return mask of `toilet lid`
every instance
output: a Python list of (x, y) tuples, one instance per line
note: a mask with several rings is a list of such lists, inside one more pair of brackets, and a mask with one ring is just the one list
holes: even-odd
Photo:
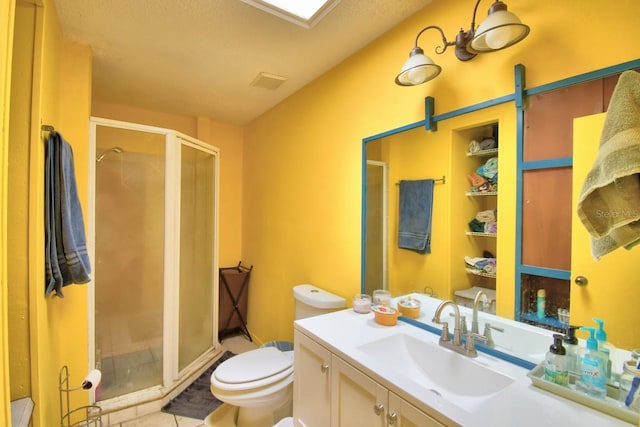
[(270, 377), (290, 368), (293, 366), (293, 360), (282, 352), (274, 347), (265, 347), (243, 353), (231, 358), (224, 362), (215, 370), (213, 374), (218, 381), (230, 384), (235, 384), (251, 382)]

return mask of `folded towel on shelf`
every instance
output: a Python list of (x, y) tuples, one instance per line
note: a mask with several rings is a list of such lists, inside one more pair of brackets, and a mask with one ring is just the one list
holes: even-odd
[(63, 298), (62, 287), (74, 283), (86, 283), (90, 281), (91, 268), (86, 246), (83, 215), (77, 192), (73, 159), (73, 153), (71, 147), (57, 131), (50, 132), (45, 149), (45, 273), (46, 277), (45, 296), (55, 291), (55, 295)]
[(399, 198), (399, 214), (398, 247), (412, 250), (422, 253), (430, 253), (433, 199), (434, 179), (409, 181), (405, 180), (400, 181)]
[(496, 258), (490, 257), (473, 257), (465, 256), (464, 258), (467, 270), (473, 273), (483, 273), (493, 275), (496, 273), (497, 267), (497, 262)]
[(600, 140), (598, 155), (591, 169), (585, 179), (577, 205), (577, 214), (587, 231), (591, 234), (592, 246), (592, 255), (596, 259), (620, 247), (630, 248), (640, 242), (640, 74), (634, 71), (625, 71), (621, 75), (612, 95)]
[(481, 222), (477, 218), (473, 218), (468, 224), (469, 228), (472, 231), (470, 232), (483, 233), (485, 229), (485, 223)]
[(485, 223), (494, 222), (496, 221), (496, 213), (497, 213), (496, 209), (491, 209), (489, 210), (479, 211), (474, 218), (481, 222)]
[(484, 228), (484, 232), (490, 234), (497, 234), (497, 222), (494, 221), (492, 222), (485, 223)]

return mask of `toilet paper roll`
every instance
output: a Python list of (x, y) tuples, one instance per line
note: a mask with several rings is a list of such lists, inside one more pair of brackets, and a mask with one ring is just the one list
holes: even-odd
[(81, 385), (82, 389), (89, 390), (94, 388), (98, 386), (100, 382), (101, 378), (101, 371), (100, 371), (96, 369), (90, 371), (83, 381)]

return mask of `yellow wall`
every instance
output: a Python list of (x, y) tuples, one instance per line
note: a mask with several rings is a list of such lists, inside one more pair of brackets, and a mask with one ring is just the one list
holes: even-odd
[[(8, 286), (9, 314), (9, 354), (11, 378), (11, 396), (13, 400), (31, 395), (31, 386), (29, 344), (29, 290), (28, 239), (24, 239), (28, 232), (29, 222), (28, 210), (29, 204), (29, 168), (24, 166), (29, 165), (30, 145), (25, 143), (11, 143), (8, 148), (10, 161), (8, 167), (8, 204), (11, 208), (8, 213), (7, 243), (11, 250), (7, 271), (9, 287)], [(31, 130), (30, 122), (31, 112), (32, 75), (34, 55), (35, 39), (34, 29), (37, 9), (32, 3), (16, 2), (14, 45), (21, 47), (15, 50), (12, 61), (11, 114), (9, 132), (9, 141), (28, 141)]]
[(15, 5), (13, 1), (3, 1), (0, 4), (0, 74), (0, 105), (0, 346), (3, 350), (0, 354), (0, 425), (10, 425), (11, 421), (9, 399), (10, 401), (9, 366), (9, 352), (3, 349), (8, 349), (8, 310), (7, 297), (8, 293), (7, 270), (7, 206), (8, 200), (7, 191), (8, 153), (9, 137), (8, 133), (10, 118), (11, 70), (13, 46), (13, 37)]
[[(434, 2), (376, 41), (251, 123), (245, 130), (243, 232), (243, 257), (255, 265), (250, 294), (249, 326), (258, 340), (291, 339), (293, 312), (291, 289), (295, 284), (309, 282), (346, 297), (358, 292), (360, 285), (361, 139), (424, 119), (424, 96), (435, 96), (436, 115), (514, 92), (514, 64), (525, 64), (527, 87), (533, 87), (638, 58), (628, 38), (636, 26), (640, 5), (634, 0), (617, 1), (615, 9), (598, 0), (577, 0), (545, 3), (544, 8), (534, 1), (512, 0), (507, 5), (532, 27), (528, 38), (512, 48), (478, 57), (469, 62), (459, 62), (451, 51), (437, 56), (431, 51), (440, 40), (436, 32), (426, 32), (419, 43), (443, 68), (441, 75), (431, 82), (415, 87), (399, 87), (392, 82), (413, 45), (417, 31), (429, 24), (441, 25), (450, 37), (470, 21), (471, 7), (465, 2)], [(589, 31), (566, 30), (566, 22), (589, 22)], [(500, 206), (502, 231), (505, 217), (514, 215), (515, 206)], [(510, 181), (501, 169), (501, 182)], [(512, 154), (500, 152), (502, 169), (505, 156)], [(504, 247), (499, 251), (505, 255), (510, 248)], [(510, 175), (513, 182), (515, 170), (514, 165)]]
[[(542, 9), (535, 1), (509, 0), (509, 7), (533, 28), (529, 38), (513, 48), (479, 57), (467, 63), (457, 61), (452, 52), (434, 56), (432, 49), (440, 40), (434, 32), (425, 33), (419, 42), (444, 69), (435, 81), (413, 88), (397, 87), (392, 81), (412, 46), (416, 33), (427, 24), (439, 24), (452, 36), (470, 21), (470, 6), (464, 2), (435, 2), (242, 129), (201, 118), (170, 117), (159, 112), (146, 112), (119, 105), (111, 117), (107, 105), (90, 105), (91, 55), (89, 48), (64, 42), (52, 0), (44, 0), (39, 10), (43, 30), (36, 32), (36, 44), (42, 53), (35, 60), (34, 114), (29, 141), (29, 193), (29, 284), (31, 375), (32, 396), (36, 401), (35, 427), (47, 426), (59, 419), (57, 374), (62, 364), (68, 364), (73, 375), (81, 378), (87, 367), (86, 286), (67, 287), (64, 300), (43, 298), (42, 166), (43, 152), (39, 129), (40, 122), (55, 125), (73, 145), (76, 159), (88, 159), (87, 122), (89, 114), (172, 128), (216, 145), (221, 149), (221, 266), (235, 264), (239, 259), (254, 266), (250, 288), (249, 325), (258, 342), (276, 339), (292, 339), (293, 302), (291, 288), (296, 284), (309, 282), (346, 297), (360, 291), (360, 227), (362, 138), (424, 118), (424, 97), (430, 95), (436, 98), (436, 114), (513, 92), (513, 66), (520, 62), (527, 67), (527, 86), (532, 87), (637, 58), (627, 36), (634, 32), (640, 7), (636, 0), (619, 0), (614, 9), (599, 0), (576, 0), (546, 3)], [(6, 350), (0, 359), (0, 374), (4, 374), (0, 396), (5, 404), (0, 407), (0, 423), (7, 418), (6, 397), (8, 390)], [(88, 162), (75, 161), (82, 204), (86, 206)], [(0, 338), (7, 344), (5, 269), (1, 270), (3, 304), (0, 311)], [(3, 46), (11, 46), (12, 8), (2, 1), (1, 17), (9, 23), (7, 32), (0, 35)], [(11, 49), (4, 49), (0, 56), (1, 82), (8, 87), (7, 56)], [(589, 22), (589, 31), (566, 30), (566, 23)], [(4, 91), (1, 114), (7, 124), (8, 91)], [(499, 207), (502, 221), (512, 207)], [(0, 142), (6, 151), (7, 134), (2, 132)], [(0, 249), (0, 268), (4, 252)]]
[[(60, 418), (58, 395), (58, 373), (61, 366), (66, 363), (79, 382), (88, 369), (87, 323), (77, 319), (86, 319), (87, 306), (86, 286), (71, 286), (65, 289), (65, 299), (44, 297), (43, 167), (44, 163), (44, 146), (39, 124), (49, 124), (56, 127), (72, 145), (76, 161), (76, 174), (81, 203), (87, 205), (88, 161), (87, 137), (87, 119), (90, 110), (91, 80), (91, 51), (86, 47), (64, 42), (53, 2), (43, 1), (38, 7), (29, 2), (19, 2), (19, 8), (26, 8), (20, 16), (20, 36), (32, 31), (33, 37), (16, 37), (16, 57), (13, 86), (19, 89), (11, 104), (16, 106), (16, 119), (22, 125), (12, 127), (12, 137), (10, 141), (11, 169), (25, 171), (22, 175), (11, 175), (17, 186), (9, 188), (10, 218), (19, 219), (16, 224), (22, 235), (16, 235), (15, 230), (8, 236), (16, 245), (16, 251), (8, 252), (8, 257), (14, 310), (10, 311), (9, 324), (30, 332), (27, 336), (12, 336), (11, 365), (17, 368), (11, 370), (11, 399), (31, 395), (35, 403), (34, 426), (49, 425)], [(87, 401), (87, 395), (72, 399), (75, 405)], [(18, 196), (21, 191), (27, 191), (26, 195)]]

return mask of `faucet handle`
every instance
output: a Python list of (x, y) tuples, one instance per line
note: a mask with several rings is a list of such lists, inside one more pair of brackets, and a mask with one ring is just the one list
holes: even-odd
[(466, 354), (470, 357), (477, 357), (477, 351), (475, 347), (475, 341), (476, 339), (483, 342), (487, 342), (487, 338), (485, 336), (469, 331), (467, 335), (465, 346), (465, 350)]
[(492, 337), (492, 333), (491, 330), (495, 330), (499, 332), (504, 332), (504, 329), (502, 328), (491, 326), (490, 323), (485, 323), (483, 335), (486, 339), (486, 346), (490, 348), (494, 348), (495, 347), (495, 343)]
[(447, 341), (447, 342), (451, 340), (451, 339), (448, 326), (448, 322), (444, 321), (438, 321), (434, 323), (437, 323), (443, 325), (443, 327), (440, 339), (441, 342)]

